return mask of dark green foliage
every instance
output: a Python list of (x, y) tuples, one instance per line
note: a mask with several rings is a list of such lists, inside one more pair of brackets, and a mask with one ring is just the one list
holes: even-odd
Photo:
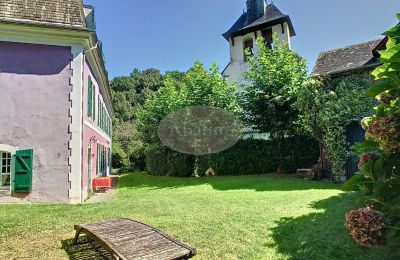
[(332, 163), (333, 171), (336, 177), (343, 175), (344, 168), (350, 154), (350, 148), (346, 140), (346, 129), (352, 122), (361, 120), (364, 117), (372, 113), (372, 108), (375, 103), (373, 98), (367, 95), (366, 91), (371, 84), (371, 80), (368, 71), (364, 72), (340, 75), (334, 78), (328, 76), (324, 78), (310, 80), (299, 89), (296, 105), (300, 112), (299, 123), (301, 130), (310, 134), (323, 143)]
[(168, 168), (169, 172), (167, 173), (171, 176), (178, 177), (190, 177), (193, 175), (194, 171), (194, 164), (195, 160), (194, 156), (191, 155), (178, 153), (170, 150), (168, 150)]
[(248, 125), (261, 132), (266, 132), (271, 133), (271, 137), (275, 139), (278, 134), (281, 137), (294, 129), (294, 126), (298, 116), (298, 111), (295, 106), (298, 90), (307, 79), (307, 70), (306, 61), (300, 56), (289, 48), (289, 45), (285, 42), (281, 42), (274, 34), (274, 49), (268, 48), (261, 37), (258, 38), (257, 45), (260, 53), (249, 59), (250, 70), (246, 74), (246, 80), (250, 83), (244, 87), (245, 91), (242, 95), (242, 103), (244, 112), (244, 117)]
[(112, 167), (115, 169), (125, 167), (130, 164), (129, 163), (128, 158), (125, 152), (118, 143), (114, 142), (112, 146)]
[(150, 175), (159, 176), (189, 177), (193, 175), (194, 171), (194, 157), (189, 155), (178, 153), (160, 145), (149, 145), (145, 150), (145, 156), (146, 160), (147, 170)]
[(212, 106), (225, 109), (231, 112), (239, 112), (239, 105), (235, 94), (236, 90), (235, 86), (229, 86), (228, 82), (221, 74), (220, 70), (214, 63), (208, 71), (201, 62), (196, 61), (193, 67), (187, 72), (185, 76), (179, 73), (175, 72), (167, 74), (166, 78), (162, 87), (153, 95), (147, 99), (143, 107), (137, 109), (135, 114), (137, 126), (142, 142), (146, 144), (156, 144), (160, 142), (157, 131), (160, 123), (167, 115), (184, 107), (200, 105)]
[(144, 151), (144, 147), (137, 133), (137, 127), (135, 111), (141, 109), (148, 97), (152, 96), (157, 90), (163, 86), (166, 75), (170, 75), (170, 77), (178, 81), (184, 81), (185, 73), (175, 71), (169, 72), (165, 75), (161, 74), (159, 70), (151, 69), (140, 71), (136, 69), (128, 76), (116, 77), (110, 83), (113, 94), (113, 100), (115, 111), (113, 122), (113, 135), (114, 151), (113, 166), (118, 168), (123, 167), (133, 167), (138, 170), (145, 170)]
[[(388, 223), (388, 228), (387, 232), (389, 249), (394, 254), (399, 254), (400, 237), (400, 138), (398, 133), (400, 132), (400, 34), (399, 25), (385, 33), (389, 37), (385, 50), (380, 51), (382, 65), (373, 71), (372, 74), (375, 83), (368, 92), (372, 96), (377, 98), (381, 102), (376, 108), (376, 113), (370, 118), (363, 120), (363, 125), (367, 131), (366, 137), (367, 141), (357, 146), (355, 150), (360, 156), (360, 175), (355, 176), (345, 184), (346, 190), (354, 190), (359, 191), (359, 201), (365, 204), (373, 206), (377, 210), (383, 212)], [(400, 13), (398, 17), (400, 20)]]
[(157, 145), (149, 145), (145, 150), (145, 154), (147, 170), (150, 175), (159, 176), (164, 176), (168, 175), (168, 149), (165, 147)]
[[(288, 138), (272, 141), (249, 139), (239, 141), (236, 145), (229, 149), (220, 153), (198, 157), (197, 162), (197, 173), (202, 176), (210, 166), (219, 175), (248, 175), (274, 173), (279, 166), (281, 157), (283, 160), (281, 167), (288, 173), (293, 173), (300, 168), (308, 168), (317, 162), (319, 154), (319, 150), (317, 141), (309, 137), (301, 136), (295, 136)], [(276, 147), (280, 144), (282, 154), (277, 153)]]

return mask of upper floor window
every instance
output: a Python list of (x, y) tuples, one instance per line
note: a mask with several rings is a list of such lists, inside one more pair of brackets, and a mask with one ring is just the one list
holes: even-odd
[(273, 33), (272, 28), (268, 28), (270, 29), (263, 30), (262, 32), (264, 40), (268, 48), (272, 49), (273, 45)]
[(88, 78), (88, 94), (87, 98), (88, 100), (87, 105), (88, 117), (93, 119), (94, 121), (96, 118), (96, 94), (95, 87), (90, 76)]
[(250, 54), (250, 56), (253, 56), (254, 54), (253, 50), (254, 46), (253, 39), (248, 39), (244, 41), (243, 44), (244, 60), (247, 61), (249, 57), (249, 56), (246, 52), (246, 50), (249, 50)]

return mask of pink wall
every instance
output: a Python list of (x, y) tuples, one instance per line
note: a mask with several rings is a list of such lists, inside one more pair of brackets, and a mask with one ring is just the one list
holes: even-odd
[[(104, 102), (98, 86), (98, 82), (94, 76), (94, 74), (90, 67), (89, 61), (85, 60), (83, 78), (83, 115), (82, 156), (82, 189), (86, 194), (88, 186), (88, 147), (90, 143), (92, 150), (91, 177), (92, 181), (96, 177), (98, 172), (97, 165), (97, 144), (100, 144), (106, 147), (111, 149), (111, 138), (97, 125), (99, 116), (98, 115), (98, 97), (100, 92), (100, 99)], [(96, 104), (96, 117), (95, 121), (88, 117), (88, 79), (90, 75), (95, 90)], [(93, 140), (97, 140), (97, 142)]]

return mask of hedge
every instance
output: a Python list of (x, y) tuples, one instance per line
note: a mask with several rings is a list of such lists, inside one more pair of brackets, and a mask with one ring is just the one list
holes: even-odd
[[(177, 153), (167, 148), (158, 146), (150, 146), (146, 151), (146, 161), (149, 174), (154, 175), (167, 175), (181, 177), (187, 177), (192, 176), (196, 168), (197, 174), (202, 176), (210, 166), (219, 176), (230, 175), (249, 175), (274, 173), (280, 165), (279, 161), (282, 161), (281, 167), (288, 173), (293, 173), (300, 168), (308, 168), (317, 163), (319, 156), (319, 146), (316, 140), (306, 136), (296, 136), (287, 138), (280, 144), (273, 141), (250, 139), (240, 140), (236, 145), (225, 151), (215, 154), (197, 157), (195, 162), (194, 156)], [(281, 146), (282, 156), (279, 155), (277, 147)]]
[(282, 165), (284, 172), (293, 173), (300, 168), (308, 168), (317, 163), (319, 156), (319, 149), (318, 142), (312, 138), (301, 136), (298, 136), (285, 139), (281, 144), (282, 157), (278, 152), (279, 143), (271, 141), (251, 139), (241, 140), (236, 145), (229, 149), (220, 153), (199, 157), (197, 167), (197, 173), (202, 176), (210, 166), (219, 175), (245, 175), (264, 174), (276, 172), (282, 159)]
[(145, 149), (146, 162), (147, 170), (150, 175), (161, 176), (189, 177), (193, 175), (194, 171), (194, 156), (178, 153), (167, 148), (162, 146), (156, 145), (151, 145)]

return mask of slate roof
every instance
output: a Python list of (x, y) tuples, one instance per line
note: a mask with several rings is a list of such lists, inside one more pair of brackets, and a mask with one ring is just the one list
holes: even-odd
[(360, 70), (368, 68), (372, 68), (380, 65), (379, 56), (376, 51), (382, 46), (385, 39), (379, 39), (358, 44), (332, 50), (324, 52), (321, 52), (312, 71), (311, 76), (317, 76), (337, 74), (356, 70)]
[(289, 16), (282, 13), (274, 4), (271, 4), (266, 7), (265, 14), (254, 22), (250, 23), (248, 17), (247, 12), (243, 13), (240, 17), (228, 31), (223, 34), (223, 37), (227, 40), (232, 37), (243, 35), (258, 29), (271, 26), (278, 24), (285, 23), (283, 22), (288, 22), (290, 30), (290, 36), (296, 36), (295, 31), (293, 25)]
[(0, 0), (0, 21), (11, 22), (16, 22), (47, 25), (47, 26), (68, 27), (75, 29), (85, 29), (86, 27), (82, 0)]

